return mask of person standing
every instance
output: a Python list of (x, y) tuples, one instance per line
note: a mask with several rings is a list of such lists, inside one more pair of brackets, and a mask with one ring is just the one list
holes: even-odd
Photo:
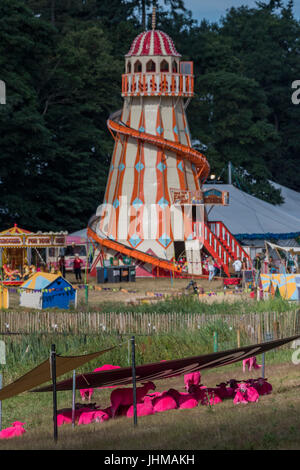
[(237, 258), (232, 264), (234, 268), (235, 272), (235, 277), (241, 277), (242, 262), (241, 262), (240, 258)]
[(213, 261), (212, 257), (209, 257), (208, 261), (208, 265), (209, 279), (207, 280), (212, 281), (213, 278), (215, 273), (214, 261)]
[(65, 258), (64, 256), (60, 256), (58, 263), (59, 269), (62, 275), (63, 278), (64, 276), (64, 279), (66, 275)]
[(76, 280), (78, 280), (82, 281), (81, 272), (81, 266), (83, 262), (79, 257), (79, 255), (77, 254), (75, 254), (74, 262), (73, 267), (74, 267), (74, 271), (76, 278)]
[(262, 262), (259, 253), (257, 253), (255, 258), (253, 261), (253, 266), (255, 273), (255, 284), (256, 288), (258, 286), (259, 278), (261, 272)]

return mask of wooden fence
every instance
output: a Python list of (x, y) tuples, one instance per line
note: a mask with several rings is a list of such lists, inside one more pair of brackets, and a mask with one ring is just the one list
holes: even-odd
[(14, 312), (4, 311), (0, 312), (0, 334), (10, 333), (14, 334), (51, 333), (96, 334), (101, 332), (125, 334), (141, 334), (148, 335), (173, 333), (180, 330), (196, 330), (208, 325), (223, 323), (239, 331), (243, 335), (247, 335), (250, 341), (257, 342), (264, 341), (266, 333), (271, 333), (274, 339), (287, 337), (300, 333), (300, 309), (283, 313), (276, 312), (241, 314), (220, 314), (158, 313), (107, 313), (91, 312), (73, 313), (40, 311), (28, 312)]

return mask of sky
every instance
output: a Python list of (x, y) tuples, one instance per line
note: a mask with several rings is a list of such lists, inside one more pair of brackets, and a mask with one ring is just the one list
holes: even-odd
[[(204, 18), (210, 21), (218, 21), (220, 17), (226, 15), (226, 10), (232, 7), (238, 7), (242, 5), (245, 5), (251, 8), (256, 6), (255, 0), (184, 0), (185, 7), (193, 12), (193, 16), (196, 20), (200, 21)], [(294, 0), (294, 13), (296, 18), (300, 20), (300, 0)]]

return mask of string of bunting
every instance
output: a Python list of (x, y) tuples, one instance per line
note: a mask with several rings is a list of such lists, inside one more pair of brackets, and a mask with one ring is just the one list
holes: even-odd
[(81, 284), (83, 285), (77, 285), (72, 287), (70, 286), (62, 288), (55, 288), (33, 289), (20, 287), (16, 288), (3, 286), (5, 288), (10, 292), (13, 293), (30, 292), (34, 293), (38, 292), (47, 293), (57, 292), (62, 293), (70, 291), (73, 289), (82, 289), (86, 287), (90, 290), (106, 291), (110, 291), (114, 292), (121, 291), (131, 293), (135, 293), (138, 291), (131, 291), (120, 288), (107, 288), (109, 287), (103, 288), (103, 287), (85, 284)]

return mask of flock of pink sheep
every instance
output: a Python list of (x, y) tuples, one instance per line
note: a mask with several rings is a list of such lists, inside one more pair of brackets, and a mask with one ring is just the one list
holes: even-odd
[[(213, 389), (200, 384), (201, 376), (200, 371), (184, 375), (185, 393), (172, 389), (161, 392), (155, 392), (156, 387), (154, 383), (150, 381), (145, 383), (136, 389), (137, 407), (137, 416), (143, 416), (174, 409), (181, 409), (194, 408), (199, 404), (209, 406), (215, 405), (228, 398), (233, 398), (233, 404), (257, 402), (260, 395), (271, 394), (272, 386), (264, 378), (241, 380), (231, 380), (219, 384)], [(80, 394), (83, 401), (88, 400), (88, 404), (77, 403), (75, 409), (75, 421), (78, 425), (102, 422), (107, 420), (121, 416), (133, 417), (134, 412), (133, 405), (133, 388), (120, 388), (113, 390), (110, 397), (111, 403), (109, 407), (102, 409), (94, 403), (90, 403), (94, 390), (90, 388), (80, 390)], [(25, 432), (24, 423), (16, 421), (11, 427), (0, 431), (0, 439), (5, 439), (20, 435)], [(72, 408), (58, 410), (57, 422), (59, 426), (72, 422)], [(243, 372), (247, 366), (249, 370), (260, 368), (255, 357), (243, 360)], [(120, 367), (107, 364), (93, 371), (111, 370)], [(105, 388), (115, 388), (113, 387), (101, 387)]]

